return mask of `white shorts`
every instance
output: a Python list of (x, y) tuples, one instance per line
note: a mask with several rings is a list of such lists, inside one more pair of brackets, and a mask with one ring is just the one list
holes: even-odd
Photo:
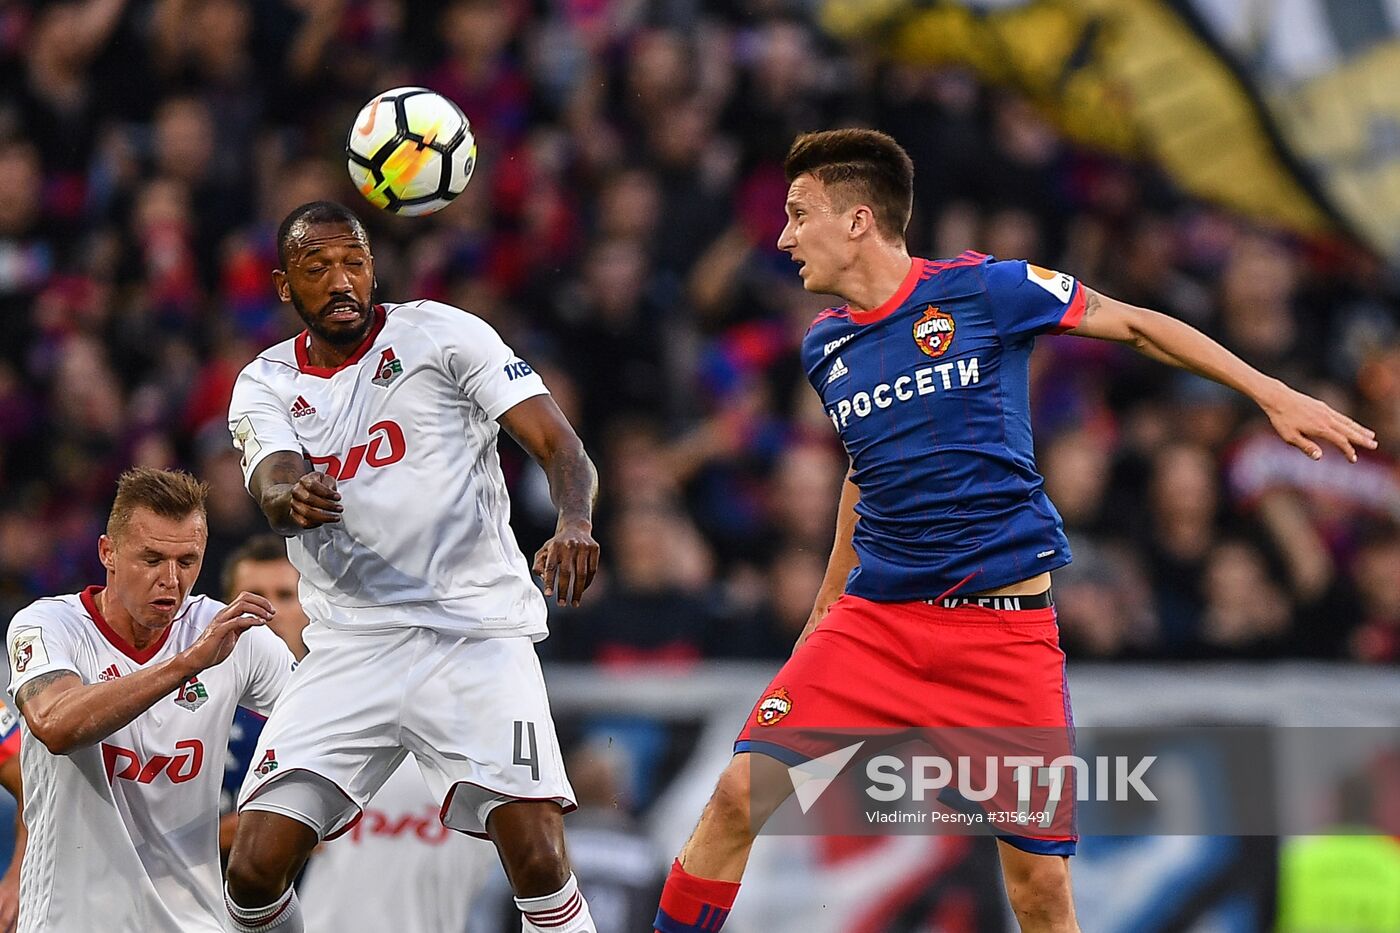
[[(302, 814), (314, 809), (315, 819), (302, 816), (325, 840), (346, 831), (407, 754), (413, 754), (431, 793), (442, 802), (441, 819), (447, 827), (484, 838), (488, 814), (498, 805), (517, 800), (552, 800), (571, 811), (577, 805), (565, 772), (539, 663), (529, 636), (466, 638), (419, 627), (370, 632), (334, 630), (313, 622), (303, 634), (310, 653), (299, 665), (266, 724), (239, 795), (239, 806)], [(308, 809), (308, 794), (330, 801)], [(286, 795), (269, 791), (286, 784)], [(339, 794), (325, 793), (333, 785)]]

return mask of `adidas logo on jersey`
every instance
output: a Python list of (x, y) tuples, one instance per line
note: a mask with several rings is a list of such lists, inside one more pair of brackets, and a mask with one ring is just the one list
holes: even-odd
[(299, 418), (316, 413), (316, 408), (311, 405), (304, 397), (299, 395), (290, 408), (290, 413), (293, 418)]
[(98, 677), (99, 681), (106, 682), (120, 678), (121, 674), (116, 665), (112, 664), (100, 673)]
[(849, 369), (844, 363), (842, 358), (838, 355), (828, 374), (827, 385), (838, 379), (848, 375)]

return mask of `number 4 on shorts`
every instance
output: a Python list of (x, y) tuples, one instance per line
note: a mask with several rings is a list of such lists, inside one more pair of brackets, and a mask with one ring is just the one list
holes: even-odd
[(513, 764), (529, 766), (533, 781), (539, 782), (540, 778), (537, 748), (535, 723), (530, 721), (514, 721), (514, 747)]

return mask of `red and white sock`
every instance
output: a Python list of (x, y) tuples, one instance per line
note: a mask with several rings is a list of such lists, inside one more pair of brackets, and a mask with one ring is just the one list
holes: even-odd
[(561, 889), (553, 894), (535, 898), (514, 898), (522, 914), (524, 933), (597, 933), (587, 903), (578, 888), (576, 879), (572, 873)]
[(254, 908), (246, 908), (236, 904), (225, 885), (225, 902), (233, 930), (237, 933), (304, 933), (305, 929), (300, 912), (299, 903), (294, 888), (290, 888), (272, 904)]

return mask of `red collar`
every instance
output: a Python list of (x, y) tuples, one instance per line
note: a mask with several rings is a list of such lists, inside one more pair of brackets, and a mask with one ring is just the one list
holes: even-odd
[(329, 378), (348, 367), (355, 365), (362, 359), (374, 343), (384, 326), (387, 316), (383, 305), (375, 305), (373, 311), (373, 319), (369, 330), (356, 350), (338, 366), (332, 367), (313, 366), (308, 360), (309, 331), (303, 330), (295, 339), (295, 353), (298, 366), (302, 373), (322, 378)]
[(850, 315), (853, 322), (859, 324), (868, 324), (876, 322), (888, 316), (906, 301), (920, 280), (926, 265), (926, 260), (912, 257), (909, 271), (894, 294), (879, 306), (867, 311), (857, 311), (850, 308)]
[(143, 649), (136, 648), (112, 628), (102, 614), (96, 602), (97, 595), (103, 591), (104, 587), (94, 585), (86, 588), (80, 594), (80, 599), (99, 632), (107, 639), (112, 646), (138, 664), (144, 664), (151, 660), (164, 646), (170, 634), (173, 624), (165, 629), (156, 640)]

